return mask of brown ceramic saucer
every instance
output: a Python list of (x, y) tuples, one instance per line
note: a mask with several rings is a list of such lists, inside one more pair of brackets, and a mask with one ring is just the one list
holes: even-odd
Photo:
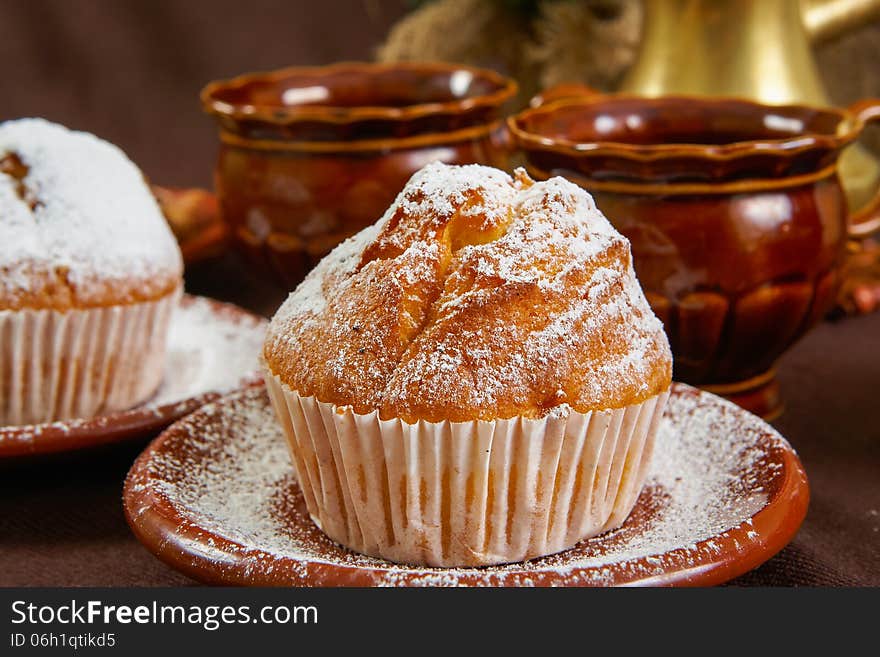
[(87, 419), (76, 419), (36, 425), (0, 427), (0, 460), (77, 450), (146, 437), (157, 432), (228, 390), (254, 384), (261, 380), (257, 367), (257, 356), (265, 333), (266, 320), (233, 305), (202, 297), (184, 295), (170, 326), (165, 380), (151, 400), (133, 409)]
[(352, 553), (329, 540), (310, 520), (289, 458), (284, 437), (276, 424), (264, 388), (250, 388), (208, 405), (167, 429), (135, 462), (125, 483), (124, 502), (128, 522), (141, 542), (167, 564), (204, 583), (231, 585), (360, 586), (527, 586), (660, 585), (709, 585), (721, 583), (752, 569), (775, 554), (794, 536), (806, 513), (809, 495), (806, 477), (798, 457), (787, 442), (764, 421), (711, 394), (676, 383), (658, 438), (649, 482), (632, 514), (622, 528), (583, 542), (566, 552), (528, 562), (485, 568), (440, 569), (398, 565)]

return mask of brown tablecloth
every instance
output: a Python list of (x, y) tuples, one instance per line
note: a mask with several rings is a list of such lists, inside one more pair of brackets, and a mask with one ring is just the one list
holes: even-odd
[[(799, 452), (810, 479), (812, 498), (807, 518), (793, 542), (772, 560), (733, 582), (742, 585), (880, 585), (880, 346), (880, 314), (820, 325), (780, 362), (779, 373), (786, 403), (785, 413), (775, 424)], [(24, 464), (0, 464), (0, 585), (186, 585), (192, 581), (159, 562), (137, 542), (127, 528), (122, 511), (121, 490), (126, 471), (143, 445), (127, 445), (73, 456), (44, 459)], [(233, 260), (204, 264), (188, 278), (189, 290), (224, 297), (255, 309), (266, 309), (266, 289), (246, 284)]]

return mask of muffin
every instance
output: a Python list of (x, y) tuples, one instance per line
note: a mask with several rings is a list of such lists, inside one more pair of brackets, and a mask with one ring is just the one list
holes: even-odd
[(131, 407), (151, 397), (162, 379), (168, 323), (182, 290), (182, 261), (179, 249), (140, 171), (117, 147), (90, 135), (37, 119), (22, 119), (0, 123), (0, 425), (17, 425), (86, 417)]
[(557, 552), (623, 523), (643, 486), (655, 435), (671, 383), (671, 352), (662, 326), (650, 309), (634, 274), (628, 241), (613, 229), (586, 192), (560, 177), (536, 183), (519, 170), (514, 177), (478, 164), (458, 167), (436, 163), (415, 174), (380, 221), (334, 249), (287, 299), (271, 322), (263, 353), (266, 383), (287, 439), (311, 517), (330, 538), (358, 552), (396, 562), (437, 566), (474, 566), (519, 561)]

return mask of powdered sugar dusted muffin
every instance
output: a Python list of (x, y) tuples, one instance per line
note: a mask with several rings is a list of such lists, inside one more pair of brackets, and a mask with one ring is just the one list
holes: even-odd
[(130, 407), (152, 395), (161, 380), (168, 323), (182, 288), (182, 259), (177, 245), (139, 169), (118, 148), (87, 133), (75, 132), (37, 118), (0, 123), (0, 369), (0, 424), (24, 424), (92, 415)]
[(664, 331), (645, 300), (632, 268), (629, 244), (598, 211), (589, 194), (559, 177), (536, 184), (520, 171), (513, 180), (501, 171), (476, 165), (457, 167), (433, 164), (416, 173), (383, 218), (330, 253), (280, 308), (271, 324), (264, 350), (267, 384), (286, 432), (310, 514), (330, 537), (355, 550), (395, 561), (442, 566), (480, 565), (522, 560), (553, 553), (623, 523), (639, 494), (671, 380), (671, 355)]

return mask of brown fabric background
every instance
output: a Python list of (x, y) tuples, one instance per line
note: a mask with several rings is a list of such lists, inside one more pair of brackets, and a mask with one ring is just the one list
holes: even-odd
[[(200, 111), (198, 89), (209, 79), (286, 65), (368, 58), (391, 23), (404, 11), (405, 0), (353, 0), (346, 2), (287, 2), (212, 0), (117, 2), (110, 0), (0, 0), (0, 119), (35, 114), (98, 134), (121, 145), (155, 182), (175, 186), (210, 185), (215, 146), (214, 126)], [(734, 582), (741, 585), (880, 585), (880, 315), (821, 325), (784, 358), (779, 370), (788, 409), (776, 425), (800, 453), (811, 481), (812, 499), (808, 517), (795, 541), (774, 559)], [(163, 565), (138, 544), (126, 526), (121, 509), (121, 487), (126, 471), (142, 446), (133, 445), (24, 463), (0, 463), (0, 585), (179, 585), (192, 581)], [(231, 259), (203, 264), (186, 275), (190, 291), (232, 300), (252, 309), (264, 308), (265, 292), (250, 285)]]
[(390, 26), (407, 8), (406, 0), (147, 0), (0, 0), (0, 120), (31, 115), (39, 116), (94, 133), (122, 147), (155, 183), (176, 186), (210, 186), (216, 148), (215, 125), (202, 113), (197, 94), (206, 82), (246, 72), (351, 59), (368, 60)]

